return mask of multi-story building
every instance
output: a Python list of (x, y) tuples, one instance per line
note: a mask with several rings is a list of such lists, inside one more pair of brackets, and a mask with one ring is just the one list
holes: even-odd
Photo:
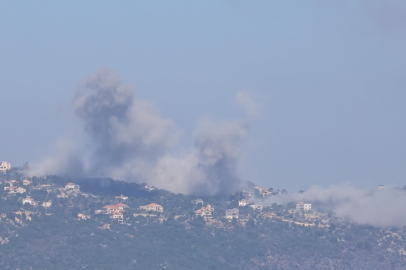
[(67, 183), (65, 186), (65, 190), (78, 191), (80, 190), (80, 186), (78, 185), (73, 184), (75, 183)]
[(297, 203), (296, 208), (296, 210), (302, 210), (306, 211), (311, 210), (312, 205), (310, 204), (306, 204), (302, 202), (298, 202), (300, 203)]
[(116, 199), (127, 200), (128, 198), (128, 197), (123, 195), (122, 193), (120, 196), (116, 196)]
[(34, 199), (29, 196), (25, 197), (27, 198), (23, 198), (22, 203), (23, 205), (27, 203), (33, 206), (35, 206), (37, 204), (34, 200)]
[(140, 206), (140, 209), (148, 211), (161, 212), (163, 212), (163, 206), (160, 205), (155, 203), (152, 203), (144, 206)]
[(80, 213), (79, 215), (78, 213), (78, 219), (81, 220), (86, 220), (90, 218), (90, 215), (85, 215)]
[(263, 206), (259, 204), (255, 203), (255, 204), (250, 205), (251, 208), (256, 211), (262, 211), (263, 210)]
[(231, 219), (235, 218), (238, 219), (239, 217), (239, 209), (237, 208), (233, 208), (235, 209), (227, 209), (226, 212), (226, 216), (225, 216), (226, 218), (231, 220)]
[(250, 202), (250, 201), (246, 199), (241, 199), (243, 200), (239, 200), (239, 206), (245, 206), (249, 204)]
[(214, 208), (209, 204), (208, 203), (206, 207), (202, 207), (199, 209), (195, 211), (195, 215), (203, 217), (205, 220), (213, 218), (212, 217), (212, 213), (214, 212)]
[(43, 202), (42, 205), (44, 208), (48, 208), (52, 206), (52, 201), (45, 201), (47, 202)]

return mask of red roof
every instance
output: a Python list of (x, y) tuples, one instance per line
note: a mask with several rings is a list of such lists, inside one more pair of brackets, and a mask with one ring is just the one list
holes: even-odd
[(152, 204), (148, 204), (147, 206), (156, 207), (163, 207), (161, 205), (154, 203), (150, 203)]
[(122, 208), (129, 207), (128, 205), (120, 203), (113, 205), (107, 205), (102, 208), (109, 209), (118, 209), (122, 207)]
[(107, 205), (102, 208), (106, 209), (115, 209), (119, 208), (115, 205)]
[(114, 206), (123, 207), (130, 207), (128, 205), (121, 203), (119, 203)]

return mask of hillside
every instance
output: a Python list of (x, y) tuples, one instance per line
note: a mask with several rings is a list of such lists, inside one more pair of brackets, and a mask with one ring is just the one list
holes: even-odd
[[(352, 223), (335, 218), (334, 213), (318, 210), (304, 211), (296, 210), (296, 204), (280, 205), (261, 205), (261, 198), (266, 192), (268, 196), (278, 196), (278, 191), (256, 189), (248, 190), (228, 196), (198, 197), (172, 193), (143, 184), (122, 182), (109, 179), (69, 179), (55, 176), (44, 178), (27, 178), (18, 173), (0, 175), (0, 264), (3, 269), (240, 269), (406, 269), (406, 235), (401, 228), (380, 228)], [(239, 206), (244, 199), (247, 205)]]

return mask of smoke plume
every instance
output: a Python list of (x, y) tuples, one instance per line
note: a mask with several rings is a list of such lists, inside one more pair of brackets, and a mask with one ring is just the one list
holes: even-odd
[[(106, 176), (128, 181), (146, 182), (171, 191), (192, 194), (203, 194), (208, 195), (234, 192), (237, 189), (240, 181), (236, 173), (240, 154), (239, 149), (246, 136), (250, 118), (233, 121), (211, 121), (207, 119), (200, 123), (194, 135), (194, 144), (189, 151), (179, 153), (176, 148), (180, 135), (180, 131), (172, 121), (161, 116), (159, 111), (151, 102), (135, 98), (135, 91), (133, 87), (122, 83), (120, 76), (110, 69), (104, 69), (88, 77), (83, 88), (76, 93), (73, 102), (75, 114), (83, 120), (85, 132), (88, 137), (88, 144), (80, 149), (73, 143), (62, 141), (54, 156), (37, 165), (34, 174), (62, 174), (76, 176)], [(253, 115), (258, 109), (256, 103), (243, 91), (236, 98), (237, 103), (245, 109), (247, 116)]]
[(369, 224), (375, 226), (401, 226), (406, 225), (406, 215), (404, 215), (404, 206), (406, 203), (406, 194), (402, 190), (390, 188), (380, 189), (371, 191), (367, 190), (358, 189), (349, 185), (331, 186), (328, 188), (323, 188), (319, 186), (313, 186), (302, 194), (298, 193), (290, 193), (283, 195), (273, 197), (267, 200), (267, 203), (275, 203), (282, 204), (290, 202), (295, 202), (302, 201), (306, 203), (312, 203), (314, 208), (329, 210), (333, 211), (337, 216), (346, 219), (362, 224)]

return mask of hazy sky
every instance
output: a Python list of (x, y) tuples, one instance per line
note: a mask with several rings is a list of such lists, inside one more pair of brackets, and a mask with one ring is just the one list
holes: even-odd
[(235, 95), (243, 89), (261, 105), (259, 113), (252, 121), (247, 139), (243, 147), (240, 174), (245, 179), (263, 185), (297, 190), (308, 188), (312, 183), (324, 186), (349, 182), (358, 187), (374, 187), (379, 184), (406, 186), (406, 128), (405, 123), (406, 105), (406, 2), (398, 0), (281, 1), (126, 1), (116, 2), (100, 1), (38, 2), (29, 1), (5, 2), (0, 3), (0, 159), (19, 166), (26, 161), (37, 162), (47, 157), (62, 136), (82, 140), (82, 122), (74, 115), (72, 107), (73, 96), (79, 84), (89, 75), (104, 67), (109, 67), (121, 75), (123, 82), (135, 84), (137, 97), (154, 103), (164, 117), (170, 119), (183, 131), (182, 141), (185, 148), (193, 144), (193, 133), (200, 120), (207, 118), (227, 121), (240, 117), (241, 113), (234, 100)]

